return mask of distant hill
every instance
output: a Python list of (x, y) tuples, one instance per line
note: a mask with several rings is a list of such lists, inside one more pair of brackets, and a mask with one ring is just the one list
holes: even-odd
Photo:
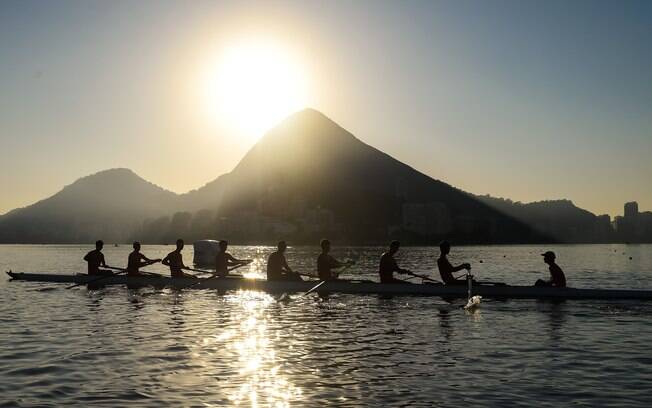
[(503, 213), (517, 219), (558, 242), (609, 242), (612, 238), (613, 233), (608, 216), (599, 217), (588, 211), (575, 206), (571, 200), (550, 200), (528, 203), (514, 202), (508, 199), (497, 198), (486, 195), (476, 197), (481, 201)]
[[(267, 133), (243, 158), (234, 170), (189, 193), (178, 195), (147, 182), (128, 169), (113, 169), (80, 179), (50, 198), (0, 217), (0, 243), (50, 243), (91, 242), (99, 237), (108, 242), (123, 242), (134, 239), (155, 243), (172, 242), (178, 235), (190, 240), (204, 238), (227, 238), (236, 242), (272, 242), (282, 237), (297, 243), (315, 243), (321, 237), (332, 237), (342, 243), (380, 243), (396, 237), (410, 243), (434, 243), (444, 238), (460, 243), (524, 243), (556, 240), (594, 221), (595, 216), (565, 201), (526, 204), (472, 195), (426, 175), (363, 142), (318, 111), (306, 109), (291, 116)], [(567, 231), (546, 228), (556, 220), (572, 229)]]
[(140, 228), (144, 218), (156, 215), (168, 214), (176, 210), (179, 200), (176, 194), (155, 185), (144, 180), (128, 169), (111, 169), (82, 178), (67, 186), (51, 197), (24, 208), (16, 209), (0, 217), (0, 243), (67, 243), (90, 242), (102, 237), (109, 242), (123, 241), (127, 235)]

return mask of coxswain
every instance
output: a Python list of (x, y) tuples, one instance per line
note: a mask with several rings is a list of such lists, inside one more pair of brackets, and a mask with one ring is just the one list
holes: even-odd
[(549, 265), (550, 279), (548, 281), (540, 279), (536, 281), (535, 286), (552, 287), (566, 287), (566, 278), (564, 273), (562, 269), (555, 263), (556, 257), (555, 253), (551, 251), (548, 251), (542, 254), (544, 262)]

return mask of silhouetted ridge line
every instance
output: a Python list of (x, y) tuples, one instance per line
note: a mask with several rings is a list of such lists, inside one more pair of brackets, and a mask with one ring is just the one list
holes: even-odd
[[(575, 233), (590, 224), (595, 216), (566, 202), (535, 203), (524, 205), (469, 194), (424, 174), (365, 143), (315, 109), (305, 109), (290, 116), (268, 132), (249, 150), (233, 170), (195, 190), (178, 195), (144, 180), (128, 169), (112, 169), (82, 178), (51, 197), (0, 217), (0, 242), (93, 242), (100, 237), (107, 242), (124, 242), (135, 239), (148, 243), (174, 242), (177, 237), (184, 237), (187, 242), (205, 238), (228, 238), (235, 243), (274, 243), (283, 238), (299, 243), (313, 243), (327, 235), (343, 243), (360, 244), (381, 243), (392, 237), (406, 243), (433, 244), (445, 238), (457, 243), (524, 243), (575, 240), (591, 236)], [(560, 225), (572, 225), (556, 230), (541, 228), (550, 225), (550, 214), (557, 214)]]

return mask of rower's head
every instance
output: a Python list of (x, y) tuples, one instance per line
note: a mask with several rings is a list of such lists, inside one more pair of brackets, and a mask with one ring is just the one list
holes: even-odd
[(287, 248), (287, 245), (285, 241), (279, 241), (277, 246), (278, 250), (280, 253), (284, 253)]
[(555, 262), (556, 256), (554, 252), (552, 251), (548, 251), (542, 254), (541, 254), (545, 263), (550, 264)]
[(220, 240), (218, 244), (221, 252), (225, 252), (227, 250), (228, 246), (228, 241), (224, 240)]
[(444, 255), (448, 255), (450, 252), (451, 245), (450, 244), (448, 241), (442, 241), (439, 245), (440, 250), (443, 256)]
[(395, 240), (390, 243), (389, 250), (391, 254), (394, 254), (399, 250), (400, 246), (400, 242), (396, 240)]
[(95, 246), (98, 251), (101, 250), (102, 250), (104, 244), (102, 240), (98, 240), (97, 242), (96, 240)]
[(140, 251), (141, 247), (141, 246), (140, 242), (136, 241), (135, 241), (132, 246), (135, 251)]
[(321, 249), (322, 247), (322, 252), (327, 253), (330, 251), (331, 245), (330, 241), (326, 239), (322, 239), (320, 243)]
[(184, 247), (185, 243), (184, 243), (183, 239), (178, 239), (176, 242), (176, 247), (178, 251), (181, 251)]

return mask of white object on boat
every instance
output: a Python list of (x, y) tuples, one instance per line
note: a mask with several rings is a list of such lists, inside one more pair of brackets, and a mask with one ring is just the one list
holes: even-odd
[(476, 295), (468, 299), (467, 303), (464, 307), (464, 309), (469, 310), (473, 309), (479, 306), (481, 302), (482, 296)]
[(194, 252), (193, 261), (194, 265), (205, 266), (213, 266), (215, 263), (215, 259), (219, 250), (219, 241), (215, 240), (200, 240), (193, 243)]

